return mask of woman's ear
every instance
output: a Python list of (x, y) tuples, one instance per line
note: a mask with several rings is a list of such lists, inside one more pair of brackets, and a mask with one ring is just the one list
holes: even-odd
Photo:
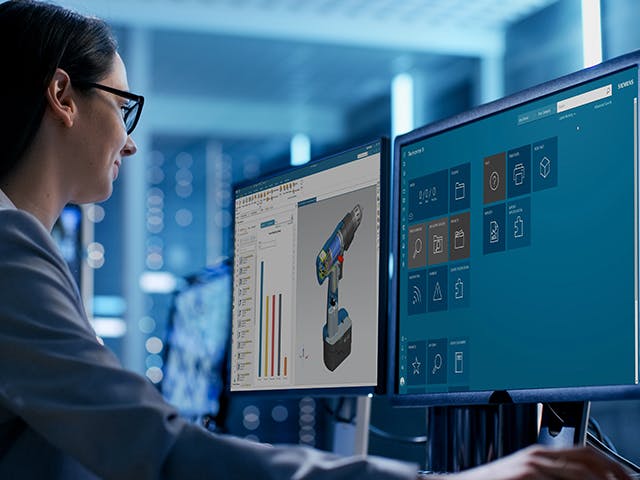
[(69, 75), (64, 70), (57, 68), (46, 90), (46, 97), (49, 108), (54, 117), (63, 123), (66, 127), (72, 127), (77, 113), (77, 104), (74, 98), (74, 93)]

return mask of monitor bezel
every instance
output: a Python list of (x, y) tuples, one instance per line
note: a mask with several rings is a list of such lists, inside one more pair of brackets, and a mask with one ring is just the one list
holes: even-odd
[[(399, 394), (399, 364), (397, 356), (399, 349), (398, 326), (399, 318), (399, 282), (395, 270), (391, 279), (389, 306), (390, 310), (389, 332), (390, 342), (388, 382), (387, 389), (390, 393), (392, 404), (400, 406), (472, 405), (484, 405), (494, 403), (526, 403), (604, 400), (640, 398), (640, 384), (633, 385), (590, 386), (558, 388), (538, 388), (526, 389), (406, 394)], [(429, 124), (397, 137), (394, 143), (392, 179), (393, 183), (391, 219), (391, 253), (394, 265), (398, 265), (400, 229), (399, 205), (400, 197), (400, 154), (404, 146), (521, 106), (525, 103), (543, 98), (634, 66), (639, 68), (635, 86), (640, 98), (640, 49), (597, 65), (530, 88), (469, 110), (449, 118)], [(638, 188), (638, 159), (636, 158), (635, 173), (636, 177), (635, 240), (635, 310), (638, 317)]]
[(389, 286), (388, 263), (390, 252), (389, 224), (390, 212), (391, 144), (388, 137), (379, 137), (369, 141), (329, 154), (316, 157), (306, 164), (298, 166), (290, 166), (276, 170), (256, 178), (238, 182), (233, 185), (233, 221), (232, 225), (233, 239), (232, 244), (235, 249), (235, 201), (240, 190), (285, 174), (290, 174), (315, 164), (325, 162), (353, 151), (357, 151), (379, 142), (380, 146), (380, 226), (379, 271), (378, 338), (378, 368), (376, 385), (365, 386), (315, 387), (290, 387), (270, 389), (231, 390), (231, 366), (229, 365), (226, 391), (231, 395), (240, 397), (283, 398), (314, 396), (321, 397), (378, 395), (387, 393), (388, 351), (389, 346), (388, 327), (388, 312)]

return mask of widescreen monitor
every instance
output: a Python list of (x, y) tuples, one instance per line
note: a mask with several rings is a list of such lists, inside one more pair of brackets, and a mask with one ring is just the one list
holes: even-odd
[(387, 139), (379, 139), (365, 145), (314, 161), (306, 165), (239, 186), (235, 190), (235, 254), (234, 259), (230, 386), (232, 392), (291, 392), (358, 393), (373, 392), (384, 386), (386, 339), (385, 324), (388, 250), (386, 238), (386, 205), (389, 152)]
[(394, 398), (400, 404), (482, 404), (496, 398), (514, 402), (577, 401), (638, 396), (638, 68), (639, 54), (632, 54), (562, 78), (403, 135), (395, 143), (394, 183), (396, 190), (393, 233), (395, 266), (393, 301), (395, 351), (393, 356)]

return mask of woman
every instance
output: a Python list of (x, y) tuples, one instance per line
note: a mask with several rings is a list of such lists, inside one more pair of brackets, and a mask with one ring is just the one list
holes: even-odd
[[(182, 420), (145, 379), (122, 369), (115, 357), (98, 342), (88, 322), (76, 287), (65, 263), (51, 239), (50, 230), (65, 204), (101, 201), (109, 197), (123, 159), (137, 152), (131, 135), (140, 116), (144, 98), (129, 92), (124, 64), (116, 50), (116, 43), (105, 23), (41, 2), (13, 0), (0, 4), (0, 54), (5, 68), (0, 76), (0, 103), (4, 108), (0, 126), (0, 290), (0, 478), (79, 479), (102, 477), (116, 479), (189, 478), (408, 479), (417, 477), (414, 466), (377, 458), (338, 458), (314, 450), (297, 447), (272, 447), (223, 436), (215, 436)], [(535, 447), (488, 466), (448, 478), (472, 479), (585, 478), (604, 478), (610, 473), (626, 479), (620, 468), (584, 449), (553, 452)]]

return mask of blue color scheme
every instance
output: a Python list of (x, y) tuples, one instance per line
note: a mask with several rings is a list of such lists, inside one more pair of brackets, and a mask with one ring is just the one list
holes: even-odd
[(471, 275), (469, 262), (465, 262), (460, 264), (454, 264), (449, 267), (449, 308), (452, 309), (469, 307), (471, 294)]
[(169, 324), (169, 330), (163, 351), (164, 375), (162, 382), (162, 395), (185, 416), (193, 418), (207, 414), (218, 414), (220, 397), (224, 388), (223, 374), (225, 370), (227, 346), (230, 340), (231, 325), (229, 321), (231, 310), (232, 267), (230, 262), (224, 262), (212, 268), (206, 269), (192, 278), (193, 282), (176, 294)]
[(438, 172), (421, 177), (414, 180), (409, 183), (409, 221), (412, 222), (446, 214), (448, 210), (448, 170), (443, 170)]
[[(558, 180), (558, 140), (556, 136), (543, 141), (537, 142), (533, 144), (532, 164), (533, 174), (533, 191), (539, 191), (557, 186)], [(594, 134), (602, 134), (600, 133), (594, 132)], [(598, 168), (595, 164), (593, 168)]]
[(470, 208), (471, 190), (471, 163), (466, 163), (450, 169), (450, 190), (450, 211), (453, 212), (463, 210)]
[(498, 252), (505, 250), (505, 237), (506, 233), (505, 216), (505, 203), (500, 203), (484, 209), (483, 212), (483, 253), (486, 254)]
[(531, 145), (527, 145), (507, 152), (507, 167), (508, 197), (510, 198), (528, 194), (531, 192)]
[(317, 199), (316, 197), (311, 197), (313, 198), (306, 199), (302, 201), (298, 202), (298, 207), (302, 207), (311, 204), (316, 203)]
[(469, 378), (469, 370), (471, 366), (469, 351), (469, 343), (467, 338), (460, 338), (458, 339), (451, 339), (448, 343), (448, 364), (449, 368), (448, 373), (448, 382), (452, 385), (456, 385), (456, 386), (468, 384)]
[(426, 374), (427, 370), (426, 353), (426, 341), (418, 341), (416, 342), (410, 342), (407, 347), (406, 368), (406, 381), (408, 385), (422, 385), (426, 384)]
[(338, 325), (342, 324), (346, 318), (348, 318), (349, 315), (346, 309), (344, 308), (340, 308), (338, 314)]
[(266, 228), (275, 225), (275, 220), (271, 219), (273, 220), (266, 221), (261, 223), (260, 226), (262, 228)]
[(442, 311), (447, 309), (448, 288), (447, 277), (447, 266), (440, 266), (428, 270), (428, 312), (435, 312)]
[(425, 313), (427, 309), (427, 289), (426, 270), (413, 271), (409, 276), (409, 282), (408, 289), (409, 295), (407, 298), (409, 315)]
[(427, 347), (427, 368), (428, 384), (446, 384), (447, 380), (448, 357), (447, 344), (448, 343), (446, 338), (428, 340)]
[(510, 249), (529, 246), (531, 243), (531, 204), (530, 197), (525, 197), (508, 203), (507, 208), (507, 219), (506, 223), (507, 247)]
[[(406, 344), (433, 339), (465, 339), (469, 352), (462, 353), (465, 374), (469, 378), (455, 377), (455, 354), (448, 344), (448, 383), (427, 383), (425, 394), (466, 390), (478, 394), (497, 390), (548, 389), (591, 386), (636, 385), (635, 311), (636, 163), (634, 152), (638, 89), (638, 66), (615, 70), (602, 66), (540, 89), (546, 95), (533, 98), (534, 92), (484, 107), (464, 117), (425, 127), (398, 139), (398, 156), (402, 159), (397, 172), (399, 195), (397, 236), (421, 219), (408, 217), (415, 197), (411, 186), (467, 163), (470, 167), (470, 228), (472, 232), (469, 259), (448, 261), (439, 268), (445, 268), (448, 309), (435, 312), (432, 304), (433, 286), (440, 273), (429, 270), (429, 311), (421, 314), (408, 303), (412, 286), (405, 251), (398, 249), (398, 335)], [(611, 84), (611, 95), (554, 113), (545, 108), (571, 98)], [(500, 182), (492, 193), (480, 187), (500, 165), (500, 151), (507, 157), (517, 151), (506, 161), (504, 178), (514, 181), (506, 186), (507, 200), (501, 201)], [(469, 304), (464, 306), (455, 301), (456, 266), (469, 264), (468, 277)], [(516, 161), (523, 160), (524, 177), (521, 185), (514, 184)], [(397, 384), (398, 394), (416, 393), (416, 387)], [(497, 242), (490, 242), (491, 221), (498, 225)], [(540, 111), (544, 113), (519, 124), (521, 115)], [(526, 193), (527, 172), (531, 179), (531, 191)], [(530, 145), (530, 170), (525, 163)], [(485, 161), (494, 159), (485, 173)], [(407, 212), (401, 208), (405, 201), (410, 206)]]

